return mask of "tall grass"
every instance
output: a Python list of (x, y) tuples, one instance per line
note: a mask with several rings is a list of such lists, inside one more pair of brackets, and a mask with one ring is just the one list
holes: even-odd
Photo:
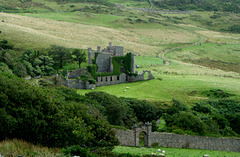
[(1, 141), (0, 144), (0, 154), (5, 157), (15, 157), (20, 156), (33, 157), (37, 156), (42, 157), (50, 157), (63, 156), (59, 148), (48, 148), (34, 145), (25, 141), (14, 139), (13, 140), (9, 140)]

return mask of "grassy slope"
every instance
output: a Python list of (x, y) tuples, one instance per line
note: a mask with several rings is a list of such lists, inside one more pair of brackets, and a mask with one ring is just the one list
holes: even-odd
[[(7, 39), (15, 44), (17, 48), (44, 48), (54, 44), (68, 47), (79, 48), (86, 48), (91, 47), (96, 50), (96, 45), (107, 46), (108, 42), (112, 41), (114, 45), (121, 45), (125, 47), (125, 52), (131, 51), (137, 54), (136, 62), (141, 68), (136, 70), (150, 69), (157, 78), (162, 77), (162, 81), (156, 80), (96, 88), (100, 91), (105, 91), (118, 96), (122, 96), (159, 101), (169, 101), (173, 98), (179, 99), (186, 102), (190, 102), (207, 98), (201, 95), (202, 90), (218, 89), (218, 88), (236, 95), (235, 99), (240, 99), (240, 86), (239, 81), (240, 75), (238, 71), (229, 69), (218, 68), (219, 64), (213, 67), (191, 61), (194, 60), (208, 59), (233, 63), (239, 63), (240, 35), (213, 31), (212, 29), (219, 30), (226, 28), (230, 25), (229, 21), (232, 20), (232, 24), (238, 23), (239, 15), (227, 13), (219, 13), (221, 17), (213, 20), (214, 25), (207, 23), (215, 13), (211, 12), (195, 12), (184, 14), (149, 13), (127, 8), (109, 9), (101, 5), (101, 14), (96, 14), (94, 9), (87, 12), (65, 12), (75, 9), (83, 9), (87, 6), (91, 8), (95, 4), (81, 3), (76, 3), (58, 4), (54, 2), (39, 0), (33, 0), (34, 4), (26, 10), (35, 10), (37, 13), (8, 14), (0, 13), (1, 20), (6, 20), (0, 23), (0, 39)], [(153, 58), (157, 56), (161, 57), (160, 53), (164, 50), (168, 51), (166, 56), (172, 60), (171, 65), (165, 66), (160, 58)], [(114, 2), (121, 3), (125, 5), (143, 6), (142, 3), (136, 1), (130, 4), (126, 1), (111, 0)], [(191, 96), (187, 95), (192, 91), (198, 91), (197, 95)], [(146, 21), (153, 20), (153, 22), (136, 22), (137, 18)], [(126, 92), (122, 91), (128, 86), (132, 88)], [(83, 90), (79, 90), (79, 93), (90, 92)], [(233, 68), (238, 69), (240, 65), (234, 65)], [(39, 3), (44, 3), (44, 5), (36, 5)], [(205, 44), (199, 46), (200, 42)], [(73, 9), (70, 5), (74, 5)]]
[[(164, 154), (168, 157), (200, 157), (206, 154), (207, 154), (211, 157), (211, 156), (216, 157), (239, 157), (240, 153), (234, 152), (219, 151), (205, 150), (189, 149), (171, 148), (165, 148), (161, 147), (161, 150), (165, 150), (166, 153)], [(114, 150), (114, 152), (119, 153), (126, 153), (142, 155), (145, 154), (151, 155), (149, 154), (154, 153), (158, 154), (158, 149), (160, 148), (141, 148), (131, 147), (117, 146)]]

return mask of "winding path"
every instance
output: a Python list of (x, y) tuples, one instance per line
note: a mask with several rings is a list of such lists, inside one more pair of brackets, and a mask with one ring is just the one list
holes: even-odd
[(149, 9), (152, 9), (153, 5), (151, 1), (152, 0), (148, 0), (150, 4), (151, 5)]
[(170, 59), (166, 57), (166, 54), (170, 52), (180, 48), (180, 49), (196, 45), (203, 43), (206, 41), (206, 38), (198, 33), (194, 32), (193, 33), (197, 34), (197, 35), (199, 38), (199, 40), (188, 45), (186, 45), (178, 47), (171, 48), (163, 50), (159, 55), (159, 57), (163, 59), (163, 64), (165, 65), (169, 65), (171, 64), (171, 60)]

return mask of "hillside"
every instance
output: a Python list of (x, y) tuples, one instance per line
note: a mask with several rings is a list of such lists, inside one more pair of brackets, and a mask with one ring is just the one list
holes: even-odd
[[(95, 157), (100, 156), (135, 156), (123, 153), (139, 154), (120, 147), (113, 148), (119, 144), (111, 128), (124, 129), (131, 129), (136, 124), (151, 122), (153, 131), (203, 136), (226, 137), (236, 138), (240, 136), (239, 128), (240, 117), (240, 27), (239, 0), (226, 1), (222, 0), (152, 0), (152, 9), (149, 0), (0, 0), (0, 122), (0, 150), (0, 155), (6, 156), (7, 149), (11, 149), (10, 153), (16, 155), (45, 155), (60, 156), (69, 155), (75, 151), (79, 151), (81, 156)], [(99, 45), (104, 49), (111, 41), (113, 45), (123, 46), (125, 54), (132, 52), (136, 55), (136, 70), (140, 75), (143, 70), (150, 70), (156, 79), (108, 86), (102, 86), (92, 90), (72, 89), (62, 86), (62, 80), (55, 75), (66, 78), (67, 72), (80, 68), (86, 68), (86, 73), (77, 78), (82, 81), (96, 83), (96, 72), (97, 66), (88, 66), (85, 60), (87, 48), (91, 47), (95, 51)], [(196, 156), (206, 151), (193, 150), (183, 154), (181, 150), (171, 148), (169, 155)], [(58, 147), (55, 149), (46, 149), (41, 146), (52, 147)], [(110, 73), (103, 73), (98, 76), (106, 76)], [(11, 140), (17, 138), (25, 141)], [(34, 146), (28, 142), (35, 144), (40, 146)], [(144, 78), (149, 78), (147, 73)], [(146, 155), (151, 150), (146, 150)], [(8, 142), (11, 146), (7, 148)]]
[[(103, 87), (98, 89), (121, 96), (128, 96), (156, 101), (169, 101), (173, 98), (177, 98), (183, 101), (188, 102), (208, 98), (201, 94), (202, 91), (220, 88), (235, 95), (235, 99), (239, 99), (240, 58), (239, 51), (240, 34), (234, 33), (230, 33), (231, 29), (239, 25), (240, 18), (239, 14), (223, 12), (206, 12), (201, 11), (181, 12), (157, 10), (142, 10), (138, 8), (148, 8), (150, 4), (146, 1), (107, 1), (110, 3), (105, 3), (92, 1), (82, 2), (72, 1), (68, 3), (64, 1), (53, 1), (39, 0), (21, 1), (14, 0), (10, 1), (0, 1), (6, 12), (16, 12), (11, 14), (5, 13), (0, 14), (1, 19), (0, 30), (1, 30), (0, 39), (6, 39), (14, 44), (16, 49), (21, 51), (25, 49), (41, 49), (50, 47), (50, 45), (58, 45), (70, 48), (77, 48), (86, 49), (91, 46), (94, 50), (98, 45), (105, 46), (110, 40), (115, 45), (119, 45), (124, 46), (126, 52), (133, 52), (138, 55), (135, 62), (140, 66), (139, 72), (143, 69), (148, 69), (152, 70), (155, 76), (163, 79), (163, 82), (152, 81), (149, 86), (147, 82), (131, 84), (132, 88), (137, 88), (126, 93), (122, 93), (124, 87), (129, 85), (119, 85), (108, 87)], [(148, 87), (151, 92), (146, 93), (140, 89)], [(194, 91), (198, 93), (195, 95), (187, 95)], [(79, 93), (84, 93), (87, 91), (79, 91)], [(188, 83), (185, 82), (186, 78)]]

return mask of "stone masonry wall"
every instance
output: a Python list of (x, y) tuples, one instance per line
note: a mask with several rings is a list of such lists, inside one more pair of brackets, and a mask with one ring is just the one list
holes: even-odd
[(120, 145), (127, 146), (135, 146), (135, 136), (134, 131), (130, 130), (124, 130), (114, 129), (116, 132), (116, 138), (119, 139), (120, 143)]
[(211, 137), (197, 136), (183, 135), (167, 133), (161, 133), (153, 132), (151, 133), (150, 142), (153, 143), (157, 143), (161, 146), (166, 147), (188, 148), (197, 149), (215, 150), (224, 151), (229, 151), (240, 152), (240, 139), (226, 138), (217, 138)]
[[(223, 151), (227, 151), (240, 152), (240, 139), (230, 138), (217, 138), (211, 137), (197, 136), (183, 135), (167, 133), (152, 132), (148, 135), (149, 145), (152, 145), (153, 143), (157, 143), (161, 146), (166, 147), (189, 148), (196, 149), (216, 150)], [(135, 131), (131, 130), (124, 130), (126, 131), (121, 130), (117, 130), (116, 132), (116, 136), (119, 140), (120, 141), (120, 145), (131, 146), (138, 146), (138, 142), (137, 145), (135, 141), (134, 141), (136, 136), (138, 136)]]
[(98, 67), (98, 71), (96, 72), (109, 72), (110, 70), (110, 54), (98, 54), (97, 58), (96, 59), (96, 63)]

